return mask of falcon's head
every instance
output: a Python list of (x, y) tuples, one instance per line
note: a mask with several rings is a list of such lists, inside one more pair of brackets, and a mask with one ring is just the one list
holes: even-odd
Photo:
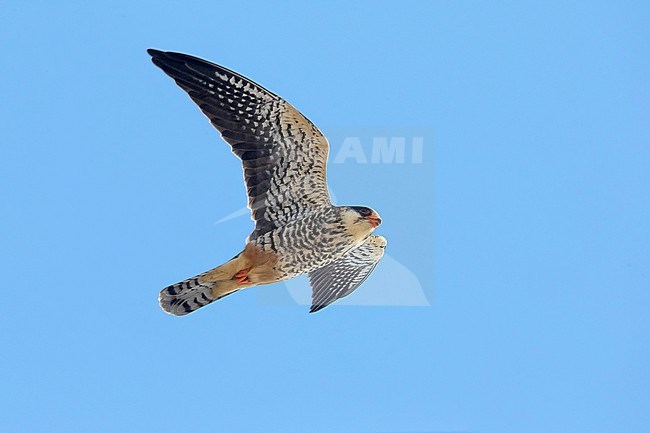
[(350, 206), (349, 208), (355, 212), (356, 212), (358, 220), (364, 222), (368, 223), (373, 229), (379, 226), (382, 222), (377, 212), (372, 209), (367, 207), (357, 206)]
[(343, 206), (339, 207), (345, 228), (350, 235), (360, 240), (365, 240), (381, 223), (381, 219), (375, 211), (367, 207), (355, 206)]

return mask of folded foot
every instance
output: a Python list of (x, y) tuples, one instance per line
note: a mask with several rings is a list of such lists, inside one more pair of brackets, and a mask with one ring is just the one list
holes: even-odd
[(236, 281), (239, 284), (243, 284), (250, 283), (249, 279), (248, 278), (248, 272), (249, 272), (251, 268), (247, 268), (239, 271), (234, 275), (232, 279)]

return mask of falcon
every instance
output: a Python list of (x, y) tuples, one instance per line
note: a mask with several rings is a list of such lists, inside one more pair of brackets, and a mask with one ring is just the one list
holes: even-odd
[(387, 239), (371, 234), (382, 222), (377, 212), (366, 206), (336, 206), (331, 203), (326, 182), (326, 167), (329, 148), (328, 141), (316, 126), (286, 101), (258, 84), (229, 69), (186, 54), (148, 49), (153, 62), (176, 82), (198, 106), (229, 145), (233, 153), (241, 160), (251, 216), (255, 226), (242, 251), (229, 261), (208, 271), (165, 288), (160, 292), (159, 302), (162, 309), (172, 315), (183, 316), (244, 288), (278, 282), (308, 273), (312, 293), (312, 313), (353, 292), (371, 273), (384, 254)]

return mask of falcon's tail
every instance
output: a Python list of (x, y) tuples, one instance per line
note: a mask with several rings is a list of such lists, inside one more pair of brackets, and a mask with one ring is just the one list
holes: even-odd
[(181, 316), (186, 315), (200, 308), (239, 290), (237, 283), (231, 280), (215, 281), (211, 282), (205, 281), (201, 278), (208, 273), (206, 273), (185, 280), (167, 287), (162, 290), (159, 295), (159, 302), (161, 307), (165, 312), (177, 316)]
[(229, 261), (211, 270), (165, 288), (160, 292), (159, 301), (161, 308), (167, 313), (178, 316), (186, 315), (206, 305), (244, 288), (267, 283), (278, 281), (277, 277), (273, 272), (272, 264), (276, 258), (274, 255), (263, 251), (253, 243), (248, 243), (242, 252)]
[(178, 316), (186, 315), (200, 308), (250, 285), (239, 284), (233, 280), (233, 275), (244, 266), (241, 253), (231, 260), (211, 270), (167, 287), (160, 292), (159, 301), (161, 308), (167, 313)]

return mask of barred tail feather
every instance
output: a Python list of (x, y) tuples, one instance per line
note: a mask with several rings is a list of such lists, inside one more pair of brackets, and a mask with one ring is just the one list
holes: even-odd
[[(241, 289), (272, 281), (272, 277), (266, 276), (269, 258), (262, 253), (256, 245), (249, 243), (242, 252), (227, 262), (215, 268), (191, 278), (164, 288), (159, 294), (159, 302), (162, 309), (167, 313), (178, 316), (186, 315), (194, 311)], [(246, 281), (236, 282), (237, 273), (244, 270), (247, 272), (251, 271), (249, 275), (255, 278), (256, 282)]]
[(208, 282), (201, 278), (208, 273), (190, 278), (178, 283), (168, 286), (161, 291), (159, 297), (159, 303), (162, 309), (167, 313), (177, 316), (181, 316), (186, 315), (217, 300), (237, 291), (238, 289), (235, 283), (229, 280)]

